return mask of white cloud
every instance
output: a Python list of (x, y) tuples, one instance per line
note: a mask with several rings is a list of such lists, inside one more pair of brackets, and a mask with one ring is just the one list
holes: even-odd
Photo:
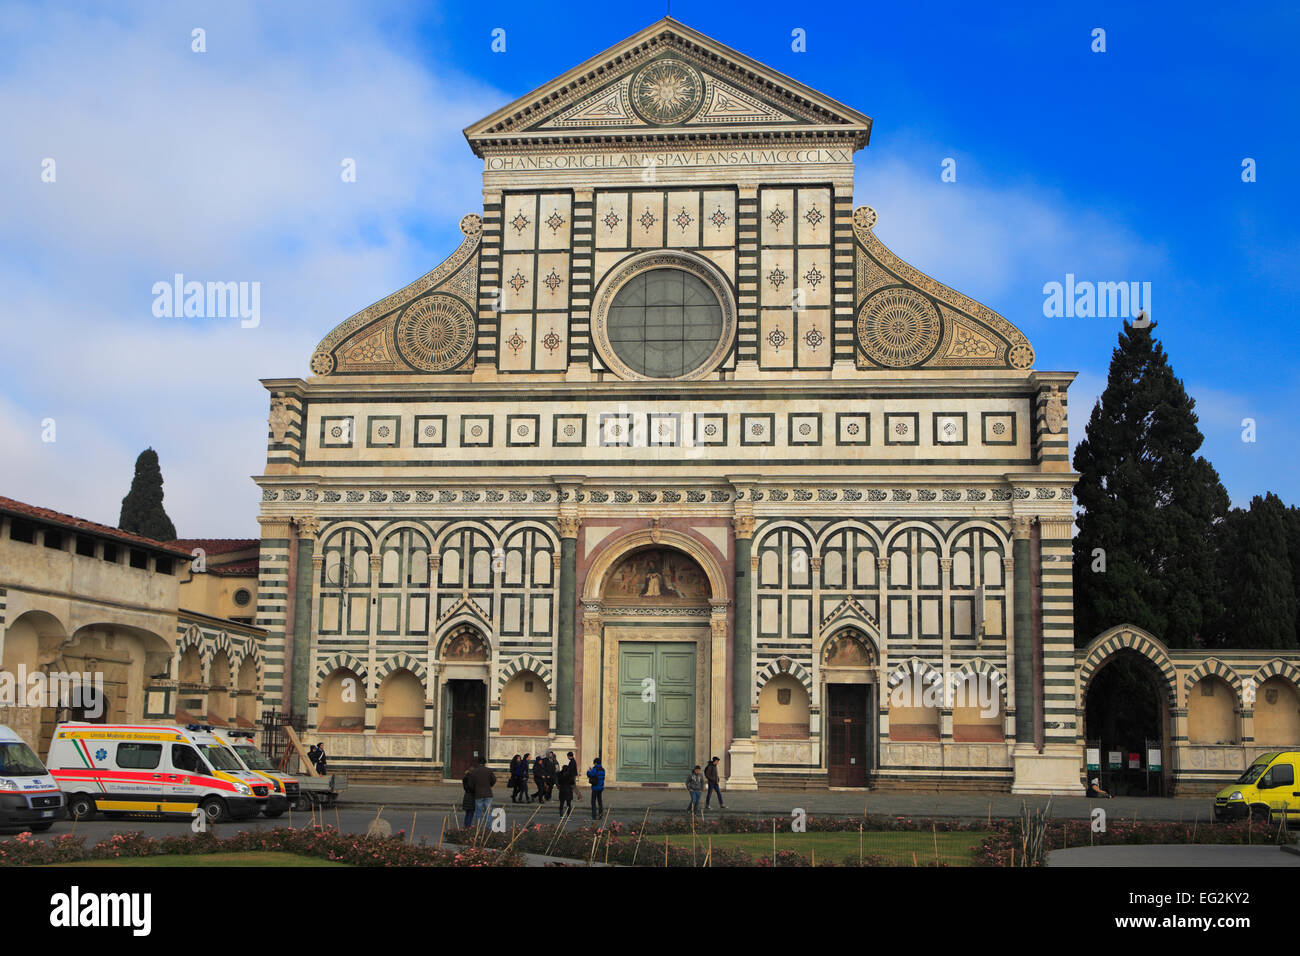
[[(6, 185), (6, 214), (0, 221), (0, 319), (7, 336), (0, 388), (0, 439), (6, 452), (0, 493), (114, 525), (139, 451), (151, 445), (161, 454), (168, 512), (184, 536), (256, 535), (257, 490), (248, 477), (264, 470), (267, 397), (257, 378), (304, 374), (313, 345), (340, 321), (435, 266), (458, 243), (457, 219), (480, 205), (479, 167), (459, 130), (510, 98), (478, 81), (421, 63), (401, 49), (403, 9), (358, 11), (333, 2), (291, 7), (249, 2), (193, 10), (155, 3), (129, 13), (12, 5), (0, 12), (1, 45), (0, 114), (7, 117), (0, 178)], [(245, 330), (233, 319), (156, 319), (151, 286), (179, 272), (198, 280), (260, 282), (262, 325)], [(59, 423), (54, 446), (40, 444), (39, 421), (48, 415)], [(197, 24), (207, 29), (207, 54), (190, 52), (190, 30)], [(340, 180), (342, 159), (357, 160), (357, 183)], [(56, 183), (39, 181), (44, 157), (56, 159)]]

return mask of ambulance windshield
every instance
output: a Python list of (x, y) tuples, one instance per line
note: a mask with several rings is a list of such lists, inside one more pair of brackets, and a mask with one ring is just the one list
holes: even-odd
[(0, 776), (43, 776), (48, 772), (38, 758), (24, 742), (0, 742)]
[(274, 771), (275, 767), (271, 763), (256, 747), (250, 744), (235, 745), (235, 750), (247, 766), (253, 770)]
[(235, 756), (226, 748), (222, 746), (206, 745), (200, 745), (199, 749), (207, 761), (218, 770), (239, 772), (244, 769)]

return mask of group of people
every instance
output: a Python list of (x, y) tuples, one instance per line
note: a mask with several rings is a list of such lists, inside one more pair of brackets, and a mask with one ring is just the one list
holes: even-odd
[[(554, 751), (548, 751), (544, 756), (539, 754), (535, 759), (531, 754), (515, 754), (511, 759), (509, 772), (512, 791), (512, 803), (536, 801), (542, 803), (551, 800), (558, 786), (560, 812), (564, 814), (566, 807), (572, 809), (572, 803), (577, 787), (578, 767), (573, 753), (568, 751), (566, 764), (560, 768)], [(535, 793), (529, 794), (529, 778), (530, 774), (537, 788)]]
[(710, 808), (712, 798), (716, 792), (720, 810), (724, 808), (718, 768), (720, 758), (713, 756), (702, 772), (700, 765), (695, 765), (686, 779), (685, 783), (690, 799), (687, 809), (692, 815), (702, 815), (700, 808), (701, 794), (707, 790), (705, 801), (705, 809)]
[[(543, 755), (517, 754), (512, 757), (509, 769), (512, 803), (547, 802), (558, 789), (560, 814), (571, 813), (577, 788), (578, 766), (573, 752), (567, 752), (567, 761), (561, 768), (553, 750)], [(497, 782), (496, 774), (487, 767), (485, 758), (480, 755), (476, 765), (466, 772), (463, 778), (464, 799), (462, 805), (465, 814), (464, 826), (487, 825), (492, 803), (492, 788)], [(725, 807), (720, 786), (719, 758), (715, 755), (704, 768), (696, 764), (684, 782), (691, 801), (686, 809), (693, 815), (702, 815), (700, 803), (704, 794), (704, 809), (709, 809), (716, 793), (720, 810)], [(598, 756), (586, 774), (591, 794), (592, 819), (598, 819), (603, 811), (603, 796), (605, 771)], [(529, 794), (529, 775), (536, 786), (536, 792)]]
[[(534, 759), (531, 754), (513, 755), (509, 772), (513, 803), (547, 802), (558, 791), (559, 801), (558, 808), (561, 815), (572, 811), (579, 769), (573, 752), (567, 752), (567, 763), (561, 767), (553, 750)], [(487, 825), (492, 803), (492, 788), (497, 782), (496, 776), (486, 764), (486, 759), (480, 755), (476, 765), (466, 772), (462, 780), (464, 792), (462, 807), (465, 814), (464, 826)], [(595, 820), (603, 810), (604, 769), (598, 756), (586, 774), (591, 794), (592, 815)], [(537, 786), (536, 793), (529, 794), (529, 773)]]

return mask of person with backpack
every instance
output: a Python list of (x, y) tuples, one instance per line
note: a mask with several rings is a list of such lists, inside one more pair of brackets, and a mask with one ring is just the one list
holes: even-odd
[(586, 773), (591, 792), (592, 819), (598, 819), (603, 809), (603, 793), (605, 781), (605, 770), (601, 764), (601, 757), (596, 757), (593, 761), (593, 765)]
[(693, 816), (702, 815), (700, 809), (700, 800), (705, 788), (705, 780), (699, 765), (695, 765), (692, 771), (686, 779), (685, 784), (689, 794), (690, 802), (687, 809)]

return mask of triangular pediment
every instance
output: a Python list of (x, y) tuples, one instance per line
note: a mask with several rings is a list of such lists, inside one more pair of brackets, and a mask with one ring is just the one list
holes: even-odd
[(855, 149), (865, 145), (870, 131), (870, 118), (667, 17), (467, 128), (464, 133), (478, 155), (495, 145), (555, 142), (581, 135), (584, 142), (625, 137), (671, 139), (708, 133), (739, 137), (748, 134), (799, 133), (838, 134), (853, 139)]

